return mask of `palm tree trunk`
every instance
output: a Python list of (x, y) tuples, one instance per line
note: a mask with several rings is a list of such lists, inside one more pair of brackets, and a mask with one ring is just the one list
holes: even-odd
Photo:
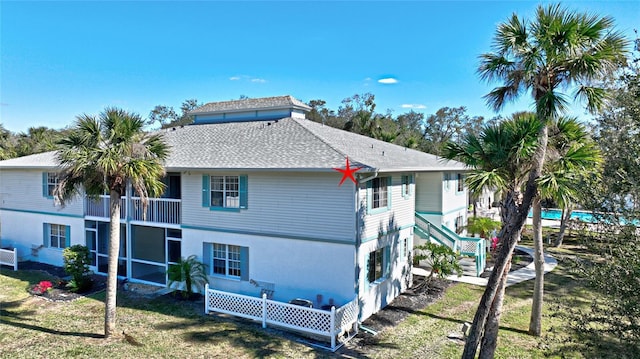
[(570, 207), (565, 207), (563, 209), (560, 226), (558, 235), (555, 240), (553, 245), (556, 247), (560, 247), (562, 245), (565, 232), (568, 225), (568, 223), (572, 213), (572, 208)]
[(495, 351), (497, 346), (497, 342), (499, 329), (499, 323), (503, 308), (504, 296), (508, 275), (511, 265), (511, 260), (510, 258), (504, 271), (493, 303), (485, 326), (485, 330), (481, 344), (481, 349), (479, 355), (479, 359), (490, 359), (494, 358)]
[(485, 330), (485, 325), (507, 264), (510, 260), (532, 204), (533, 199), (537, 196), (538, 190), (536, 181), (540, 177), (545, 158), (548, 139), (548, 126), (546, 125), (541, 128), (538, 138), (538, 147), (532, 158), (533, 165), (526, 184), (524, 193), (521, 201), (517, 193), (513, 192), (506, 196), (504, 207), (507, 219), (502, 228), (499, 237), (503, 242), (495, 262), (493, 270), (489, 279), (484, 293), (478, 306), (462, 356), (463, 359), (474, 359), (481, 338)]
[(543, 241), (541, 219), (541, 206), (540, 197), (536, 196), (533, 203), (533, 214), (532, 218), (534, 249), (534, 256), (533, 260), (535, 265), (535, 273), (536, 275), (534, 285), (532, 308), (531, 313), (529, 329), (529, 333), (534, 336), (540, 336), (541, 332), (542, 311), (544, 287), (544, 268)]
[(105, 338), (108, 338), (115, 333), (116, 315), (117, 274), (118, 270), (118, 263), (120, 240), (120, 193), (115, 190), (110, 190), (110, 225), (109, 246), (108, 269), (107, 283), (105, 305)]

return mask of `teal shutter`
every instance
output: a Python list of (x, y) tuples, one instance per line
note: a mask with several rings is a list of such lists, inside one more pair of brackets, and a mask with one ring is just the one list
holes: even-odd
[(364, 281), (365, 285), (364, 286), (365, 290), (368, 290), (370, 286), (369, 277), (369, 271), (371, 255), (369, 254), (367, 254), (364, 263)]
[(391, 264), (392, 260), (391, 259), (391, 246), (386, 246), (384, 249), (383, 262), (384, 260), (383, 266), (384, 264), (384, 272), (383, 277), (388, 277), (390, 274)]
[(49, 224), (45, 223), (43, 223), (43, 244), (45, 247), (49, 247), (50, 246), (49, 233)]
[(202, 206), (205, 207), (210, 207), (211, 192), (210, 191), (210, 176), (206, 175), (203, 175), (202, 180)]
[(240, 247), (240, 256), (241, 276), (241, 280), (246, 281), (250, 280), (249, 279), (249, 248), (247, 247)]
[(42, 193), (43, 197), (49, 197), (48, 188), (48, 174), (47, 172), (43, 172), (42, 175)]
[(248, 179), (247, 175), (242, 175), (240, 176), (239, 177), (239, 188), (240, 204), (240, 208), (247, 209), (248, 207)]
[(388, 195), (387, 202), (387, 209), (391, 209), (392, 191), (393, 187), (392, 186), (392, 177), (390, 176), (388, 177), (387, 178), (387, 197)]
[(213, 247), (212, 243), (203, 243), (203, 252), (202, 259), (203, 257), (203, 262), (205, 265), (205, 271), (207, 275), (211, 275), (212, 273), (212, 255)]
[(65, 248), (66, 248), (70, 247), (70, 226), (65, 226)]

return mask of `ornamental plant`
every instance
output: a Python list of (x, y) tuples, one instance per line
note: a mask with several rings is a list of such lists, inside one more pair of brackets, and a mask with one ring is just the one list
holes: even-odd
[(52, 283), (49, 281), (42, 281), (32, 287), (32, 292), (39, 295), (43, 295), (45, 293), (49, 292), (53, 287)]
[(65, 248), (63, 252), (64, 268), (65, 272), (69, 274), (72, 278), (67, 285), (70, 291), (75, 292), (83, 292), (87, 291), (91, 288), (93, 283), (89, 274), (90, 254), (89, 250), (86, 246), (80, 245), (75, 245), (70, 247)]
[(427, 279), (429, 283), (435, 275), (440, 278), (444, 278), (454, 273), (461, 277), (462, 273), (462, 268), (459, 263), (457, 254), (449, 247), (430, 242), (415, 247), (416, 251), (415, 260), (419, 261), (426, 260), (431, 267), (431, 273)]

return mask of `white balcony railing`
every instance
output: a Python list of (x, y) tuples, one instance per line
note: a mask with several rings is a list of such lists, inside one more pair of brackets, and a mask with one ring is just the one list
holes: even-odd
[[(120, 216), (121, 219), (129, 219), (135, 221), (143, 221), (170, 224), (180, 224), (181, 218), (181, 199), (156, 198), (149, 198), (146, 211), (143, 211), (143, 206), (140, 197), (131, 197), (131, 202), (129, 203), (130, 213), (127, 213), (127, 205), (128, 197), (121, 197)], [(108, 195), (103, 195), (96, 201), (87, 198), (85, 201), (85, 216), (94, 217), (109, 218), (109, 209), (110, 199)]]
[(138, 197), (132, 197), (131, 210), (131, 220), (154, 222), (159, 223), (180, 224), (181, 213), (181, 199), (154, 198), (149, 198), (146, 211), (143, 211), (143, 207), (141, 199)]

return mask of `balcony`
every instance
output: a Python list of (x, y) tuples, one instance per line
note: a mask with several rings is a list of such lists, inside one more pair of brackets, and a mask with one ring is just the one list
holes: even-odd
[[(161, 198), (149, 198), (146, 210), (144, 212), (142, 203), (140, 197), (129, 197), (121, 197), (120, 218), (124, 220), (128, 219), (132, 221), (143, 221), (155, 223), (172, 224), (180, 224), (181, 220), (181, 199)], [(109, 212), (110, 198), (106, 195), (102, 195), (98, 200), (94, 201), (89, 198), (85, 199), (85, 216), (90, 217), (109, 218)], [(126, 205), (129, 200), (129, 206)]]

